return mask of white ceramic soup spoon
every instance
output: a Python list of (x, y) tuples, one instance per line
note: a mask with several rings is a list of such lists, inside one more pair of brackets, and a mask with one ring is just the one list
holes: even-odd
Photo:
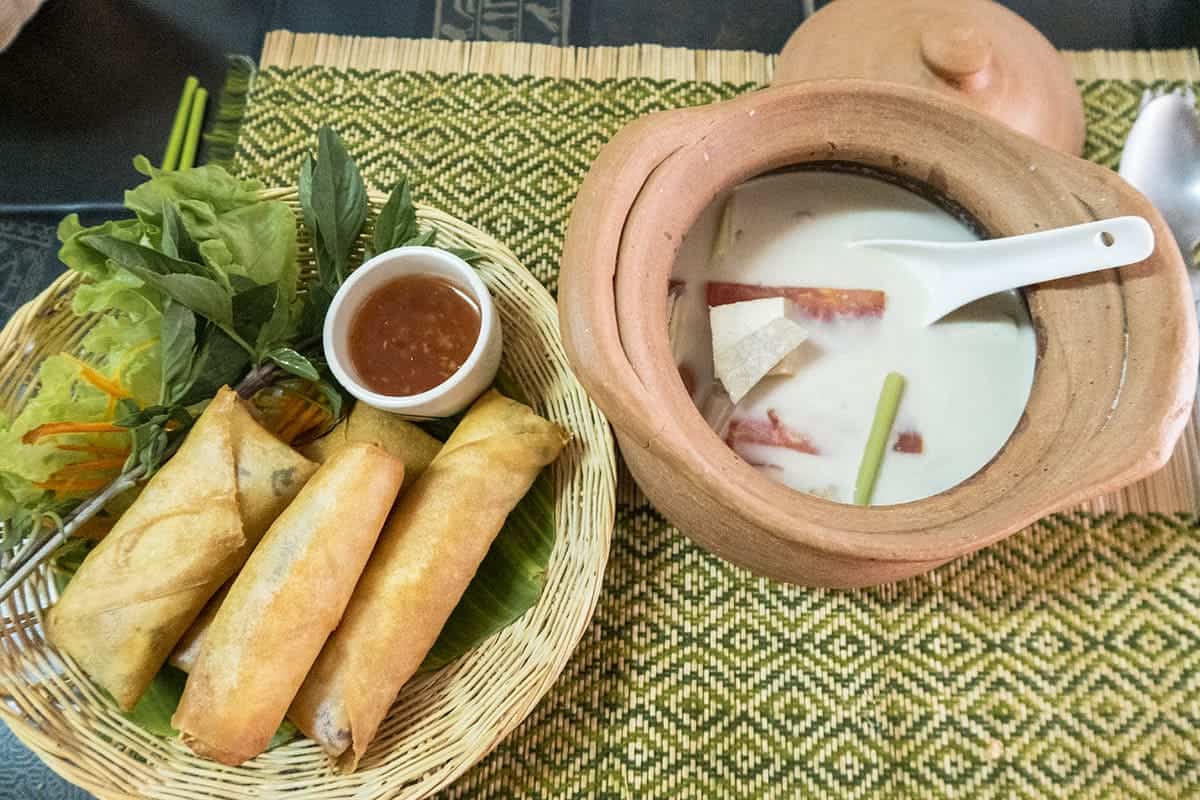
[(851, 247), (864, 247), (887, 252), (903, 261), (914, 279), (926, 292), (926, 302), (922, 317), (923, 325), (932, 324), (951, 312), (979, 298), (1011, 289), (1137, 263), (1150, 256), (1155, 246), (1154, 231), (1145, 219), (1134, 215), (1016, 236), (973, 242), (953, 242), (902, 240), (863, 240), (850, 243)]

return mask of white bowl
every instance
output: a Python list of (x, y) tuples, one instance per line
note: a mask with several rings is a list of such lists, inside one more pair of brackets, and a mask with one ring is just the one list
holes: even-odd
[[(421, 246), (408, 246), (387, 251), (374, 256), (351, 274), (334, 296), (326, 317), (323, 333), (324, 352), (331, 371), (340, 384), (357, 399), (373, 407), (413, 419), (424, 419), (451, 416), (462, 411), (494, 382), (502, 352), (501, 324), (488, 290), (473, 268), (460, 258), (444, 250)], [(361, 383), (349, 357), (349, 328), (355, 314), (374, 290), (396, 278), (416, 274), (434, 275), (448, 279), (471, 295), (479, 308), (481, 316), (480, 334), (468, 358), (459, 369), (442, 383), (424, 392), (406, 396), (387, 395), (374, 392)]]

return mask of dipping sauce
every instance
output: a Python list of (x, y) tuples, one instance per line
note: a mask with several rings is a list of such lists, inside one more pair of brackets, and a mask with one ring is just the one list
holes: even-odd
[[(1021, 417), (1031, 389), (1036, 358), (1036, 339), (1024, 302), (1015, 291), (986, 297), (931, 326), (921, 325), (922, 296), (906, 275), (903, 262), (878, 251), (847, 246), (858, 239), (887, 238), (969, 241), (978, 237), (950, 214), (911, 192), (877, 179), (840, 173), (792, 172), (757, 178), (718, 200), (700, 217), (681, 248), (672, 275), (671, 341), (676, 361), (692, 386), (692, 397), (716, 433), (748, 463), (791, 488), (846, 503), (852, 501), (856, 476), (886, 373), (899, 372), (907, 382), (875, 486), (873, 504), (903, 503), (933, 495), (958, 484), (982, 468), (1006, 442)], [(764, 377), (735, 405), (715, 375), (709, 307), (765, 295), (788, 296), (808, 337), (789, 357), (788, 374)]]
[(394, 279), (371, 292), (351, 320), (348, 333), (350, 362), (361, 383), (376, 393), (392, 396), (409, 396), (427, 391), (444, 382), (460, 368), (470, 355), (480, 335), (481, 319), (479, 308), (469, 293), (454, 283), (440, 276), (421, 274)]

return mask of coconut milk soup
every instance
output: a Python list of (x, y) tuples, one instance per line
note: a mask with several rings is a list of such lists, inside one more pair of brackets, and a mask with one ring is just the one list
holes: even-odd
[(1035, 336), (1025, 305), (1015, 292), (987, 297), (926, 328), (918, 320), (923, 298), (906, 279), (904, 264), (883, 253), (848, 246), (867, 237), (963, 241), (978, 238), (954, 217), (913, 193), (876, 179), (839, 173), (793, 172), (758, 178), (707, 208), (686, 239), (674, 268), (671, 290), (671, 344), (685, 384), (710, 425), (744, 460), (790, 488), (849, 503), (885, 376), (893, 371), (905, 377), (905, 388), (884, 453), (872, 499), (873, 504), (902, 503), (930, 496), (956, 485), (982, 468), (1004, 444), (1021, 416), (1031, 388), (1036, 354)]

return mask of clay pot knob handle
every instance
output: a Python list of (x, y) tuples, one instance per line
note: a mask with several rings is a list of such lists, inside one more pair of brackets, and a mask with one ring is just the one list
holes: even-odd
[(920, 39), (921, 56), (926, 65), (935, 75), (965, 91), (970, 91), (982, 88), (988, 83), (987, 68), (991, 61), (992, 47), (990, 40), (974, 27), (965, 24), (940, 22), (922, 32)]

